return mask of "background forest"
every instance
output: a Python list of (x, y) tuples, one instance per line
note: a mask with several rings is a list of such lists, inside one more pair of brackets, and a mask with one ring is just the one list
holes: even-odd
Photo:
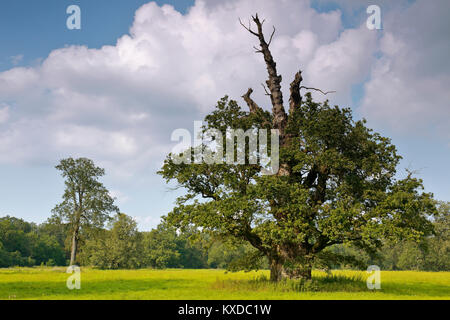
[[(80, 240), (80, 248), (78, 261), (81, 265), (96, 267), (102, 269), (131, 269), (148, 267), (157, 269), (170, 268), (184, 268), (188, 269), (211, 268), (238, 270), (246, 259), (251, 259), (254, 249), (247, 244), (232, 243), (213, 238), (196, 230), (177, 231), (163, 223), (149, 232), (138, 231), (136, 223), (132, 218), (124, 214), (119, 214), (104, 228), (84, 228)], [(376, 264), (383, 270), (407, 270), (450, 271), (450, 203), (441, 201), (438, 206), (440, 215), (434, 220), (435, 234), (418, 243), (403, 241), (395, 243), (385, 243), (377, 255), (371, 257), (359, 249), (342, 245), (336, 245), (326, 249), (331, 258), (336, 253), (347, 260), (331, 261), (329, 266), (315, 266), (319, 268), (345, 269), (350, 268), (365, 268), (369, 265)], [(41, 224), (30, 223), (14, 217), (7, 216), (0, 219), (0, 267), (29, 266), (65, 266), (69, 264), (70, 250), (71, 243), (67, 224), (62, 223), (58, 218), (54, 217)], [(266, 261), (260, 261), (260, 267), (265, 270), (268, 266)]]

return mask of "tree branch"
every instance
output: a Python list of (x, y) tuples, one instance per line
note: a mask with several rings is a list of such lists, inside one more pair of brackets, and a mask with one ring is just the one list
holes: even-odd
[(318, 91), (325, 95), (326, 95), (330, 93), (334, 93), (337, 91), (329, 91), (325, 92), (320, 89), (309, 87), (301, 86), (299, 89), (313, 90)]
[(269, 47), (271, 43), (274, 35), (276, 31), (275, 26), (273, 26), (273, 31), (270, 37), (268, 44)]
[(266, 42), (263, 31), (263, 27), (264, 19), (261, 23), (257, 14), (252, 18), (257, 27), (257, 32), (253, 31), (250, 26), (246, 27), (239, 18), (239, 20), (241, 25), (249, 32), (259, 39), (261, 49), (257, 51), (263, 54), (267, 69), (269, 78), (266, 82), (270, 92), (270, 96), (272, 104), (273, 116), (273, 125), (275, 129), (279, 129), (281, 134), (283, 135), (287, 120), (287, 115), (283, 106), (283, 98), (281, 88), (282, 76), (277, 74), (276, 64), (270, 51), (269, 46), (275, 32), (275, 28), (271, 35), (269, 43)]
[(290, 92), (289, 109), (289, 113), (292, 114), (295, 110), (295, 108), (301, 105), (302, 98), (300, 92), (300, 85), (303, 79), (302, 76), (302, 71), (298, 71), (295, 76), (295, 77), (290, 86)]
[(266, 86), (262, 83), (261, 84), (267, 96), (270, 96), (271, 95), (268, 91)]
[(254, 35), (258, 37), (259, 35), (255, 32), (251, 30), (250, 22), (249, 21), (249, 26), (247, 27), (243, 24), (240, 18), (239, 17), (239, 21), (242, 26), (249, 32)]
[(250, 88), (248, 90), (242, 97), (247, 104), (251, 113), (255, 113), (258, 111), (256, 110), (262, 109), (250, 98), (252, 97), (250, 97), (253, 92), (253, 90), (254, 89)]

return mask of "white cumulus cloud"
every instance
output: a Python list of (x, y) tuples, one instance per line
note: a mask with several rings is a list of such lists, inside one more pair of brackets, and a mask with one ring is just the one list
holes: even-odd
[[(332, 103), (350, 104), (352, 86), (367, 78), (375, 61), (374, 55), (377, 50), (377, 33), (366, 30), (364, 22), (359, 28), (344, 30), (340, 10), (322, 13), (312, 9), (308, 0), (261, 1), (241, 0), (217, 1), (197, 1), (184, 16), (168, 5), (160, 6), (152, 2), (141, 7), (137, 12), (129, 33), (120, 37), (115, 45), (92, 49), (82, 46), (71, 46), (55, 50), (36, 67), (19, 67), (0, 73), (0, 102), (13, 106), (0, 114), (0, 119), (5, 119), (0, 129), (0, 163), (54, 163), (64, 156), (87, 156), (106, 166), (109, 172), (121, 177), (131, 177), (144, 168), (156, 167), (173, 145), (170, 141), (170, 132), (179, 127), (191, 129), (193, 121), (199, 119), (214, 106), (216, 101), (226, 94), (244, 104), (240, 97), (249, 86), (255, 89), (255, 100), (266, 109), (270, 104), (260, 85), (267, 77), (262, 55), (255, 54), (253, 47), (258, 40), (241, 27), (238, 18), (246, 22), (256, 12), (267, 20), (264, 25), (268, 37), (274, 24), (276, 32), (271, 48), (282, 76), (286, 103), (288, 98), (286, 89), (298, 69), (304, 70), (304, 85), (338, 92), (331, 97)], [(381, 72), (374, 69), (372, 82), (368, 83), (364, 110), (371, 110), (370, 102), (379, 103), (371, 92), (381, 85), (386, 86), (386, 78), (380, 82), (376, 76)], [(315, 94), (321, 101), (326, 97)], [(436, 84), (428, 83), (430, 88)]]
[(365, 84), (365, 95), (362, 102), (362, 113), (369, 119), (408, 135), (418, 135), (435, 136), (450, 142), (450, 74), (450, 64), (448, 60), (450, 53), (450, 42), (447, 34), (450, 29), (450, 2), (443, 0), (439, 0), (432, 2), (419, 0), (406, 9), (397, 9), (386, 15), (384, 23), (384, 32), (380, 42), (380, 57), (373, 67), (370, 80)]

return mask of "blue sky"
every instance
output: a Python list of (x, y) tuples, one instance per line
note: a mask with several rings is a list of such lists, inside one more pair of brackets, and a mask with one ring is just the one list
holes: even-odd
[[(0, 3), (0, 38), (4, 41), (0, 53), (0, 70), (5, 70), (13, 67), (12, 57), (23, 55), (23, 59), (17, 65), (32, 65), (43, 59), (54, 49), (75, 44), (86, 45), (91, 48), (98, 48), (104, 45), (114, 44), (121, 35), (126, 34), (133, 21), (135, 11), (142, 5), (148, 2), (147, 0), (48, 0), (39, 1), (18, 0), (5, 0)], [(67, 30), (66, 25), (67, 16), (66, 11), (67, 7), (73, 4), (79, 5), (82, 10), (82, 30)], [(188, 7), (194, 3), (190, 0), (162, 1), (158, 0), (157, 3), (161, 4), (165, 3), (173, 5), (178, 11), (185, 12)]]
[[(264, 65), (252, 51), (252, 39), (236, 25), (238, 16), (246, 17), (257, 11), (278, 27), (273, 50), (284, 79), (290, 79), (296, 67), (305, 70), (307, 84), (339, 91), (330, 102), (353, 108), (356, 118), (366, 117), (371, 127), (392, 139), (404, 158), (399, 169), (400, 177), (408, 167), (424, 179), (426, 190), (434, 193), (437, 199), (450, 201), (448, 162), (450, 158), (449, 100), (450, 67), (447, 60), (438, 61), (449, 49), (446, 15), (450, 10), (449, 2), (441, 1), (434, 7), (427, 6), (426, 1), (377, 1), (382, 9), (383, 29), (371, 33), (364, 26), (368, 1), (306, 0), (286, 1), (275, 9), (275, 1), (234, 0), (197, 2), (191, 11), (194, 1), (156, 1), (157, 5), (146, 5), (146, 0), (45, 0), (39, 1), (3, 0), (0, 5), (0, 83), (5, 82), (0, 89), (0, 216), (8, 214), (37, 222), (45, 221), (63, 192), (63, 182), (54, 168), (60, 158), (71, 156), (88, 156), (106, 168), (105, 184), (117, 197), (122, 211), (136, 218), (141, 229), (149, 229), (157, 224), (160, 216), (168, 212), (178, 192), (172, 191), (155, 173), (171, 146), (170, 132), (180, 127), (192, 130), (193, 121), (202, 118), (220, 97), (227, 94), (236, 100), (251, 85), (256, 91), (265, 77)], [(73, 4), (79, 5), (82, 13), (82, 30), (66, 29), (66, 8)], [(263, 92), (255, 92), (255, 98), (266, 102)], [(160, 7), (165, 3), (172, 5), (174, 9)], [(217, 40), (227, 36), (223, 43)]]

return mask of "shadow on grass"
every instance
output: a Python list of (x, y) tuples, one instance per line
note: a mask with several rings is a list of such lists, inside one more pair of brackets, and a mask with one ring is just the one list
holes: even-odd
[(265, 276), (261, 276), (248, 280), (217, 280), (213, 285), (213, 289), (233, 290), (238, 291), (242, 290), (257, 291), (297, 292), (356, 292), (367, 291), (366, 280), (361, 274), (350, 275), (332, 275), (313, 277), (312, 280), (304, 280), (300, 279), (296, 280), (284, 279), (278, 282), (272, 282)]

